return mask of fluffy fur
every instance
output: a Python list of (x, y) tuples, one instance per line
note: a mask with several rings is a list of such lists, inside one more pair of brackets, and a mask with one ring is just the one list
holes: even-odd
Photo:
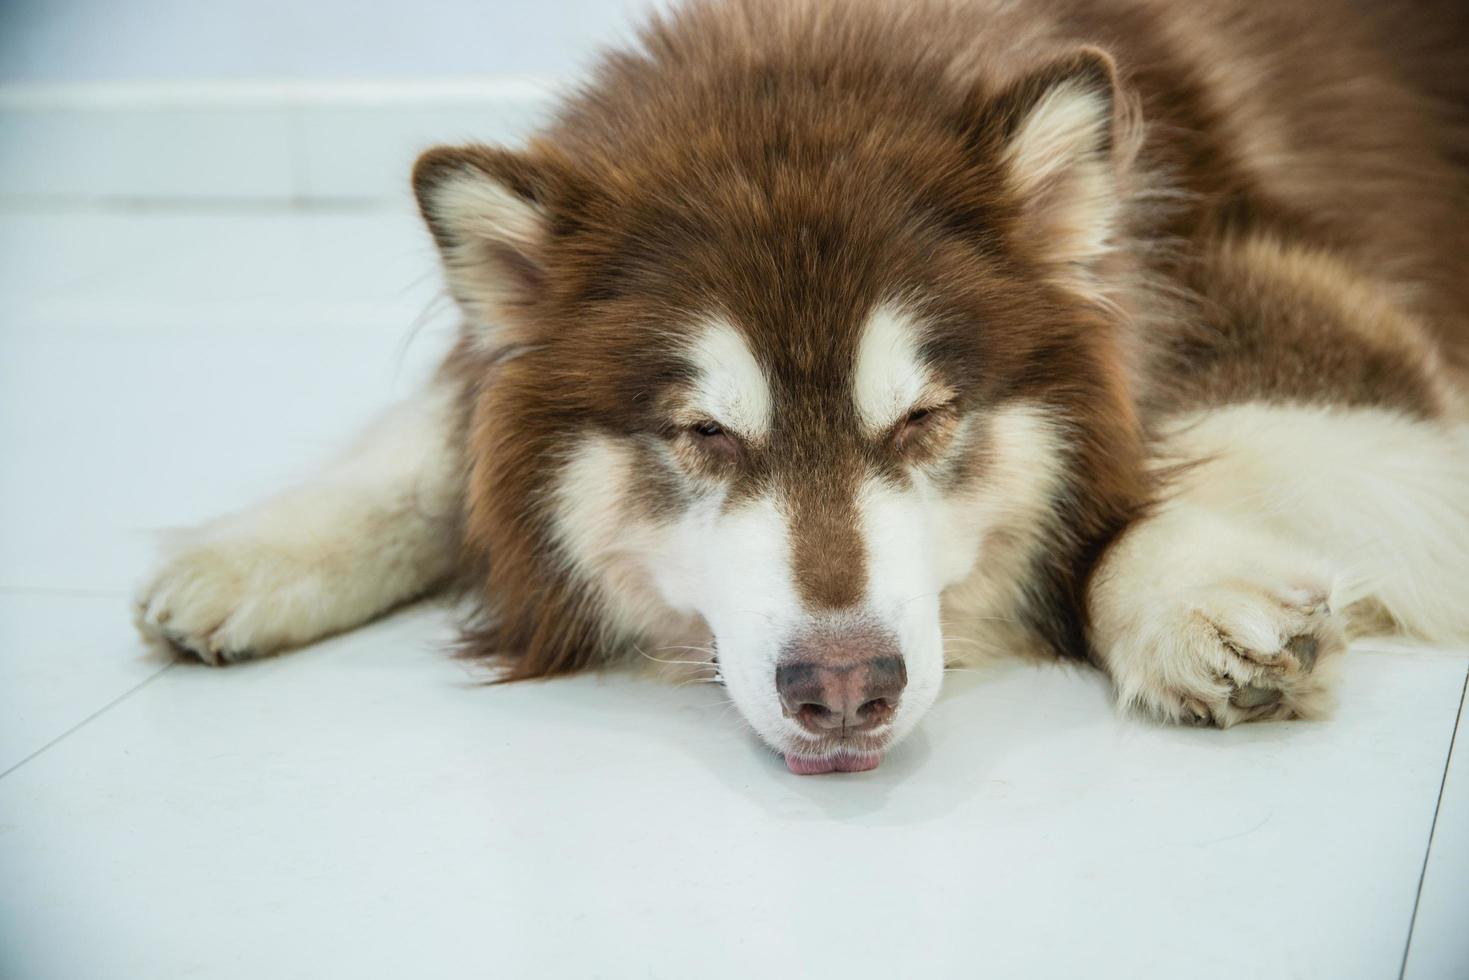
[[(465, 634), (468, 651), (497, 659), (509, 679), (541, 677), (634, 658), (709, 659), (750, 725), (801, 772), (870, 767), (936, 697), (945, 662), (1004, 648), (1089, 659), (1112, 676), (1121, 702), (1167, 720), (1211, 724), (1320, 715), (1330, 703), (1332, 665), (1351, 634), (1384, 627), (1439, 640), (1469, 636), (1469, 397), (1469, 29), (1420, 5), (1316, 0), (1179, 4), (1157, 0), (698, 0), (649, 24), (635, 48), (610, 54), (526, 149), (436, 148), (419, 160), (413, 183), (466, 327), (431, 392), (315, 483), (178, 539), (138, 603), (144, 633), (214, 662), (277, 651), (356, 624), (453, 578), (482, 609)], [(813, 724), (830, 706), (785, 685), (797, 673), (851, 693), (875, 678), (860, 730)]]

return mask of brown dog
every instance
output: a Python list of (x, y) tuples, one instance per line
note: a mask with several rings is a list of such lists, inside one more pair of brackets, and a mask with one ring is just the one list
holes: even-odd
[(1168, 720), (1220, 724), (1318, 714), (1328, 700), (1327, 668), (1351, 631), (1386, 625), (1430, 638), (1469, 637), (1469, 180), (1469, 28), (1447, 3), (1438, 22), (1413, 21), (1405, 4), (1030, 0), (1023, 2), (733, 0), (692, 5), (647, 27), (636, 49), (611, 54), (526, 149), (437, 148), (420, 159), (413, 182), (465, 321), (463, 337), (433, 384), (315, 482), (181, 538), (139, 601), (142, 630), (215, 664), (308, 643), (438, 587), (458, 583), (483, 601), (467, 642), (519, 679), (574, 671), (632, 656), (710, 663), (752, 727), (800, 773), (872, 767), (935, 699), (945, 662), (1008, 647), (1090, 659), (1112, 676), (1121, 701)]

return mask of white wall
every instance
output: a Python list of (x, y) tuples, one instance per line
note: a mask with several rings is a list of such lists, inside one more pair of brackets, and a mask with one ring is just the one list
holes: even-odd
[(645, 0), (237, 0), (0, 0), (0, 82), (77, 82), (122, 79), (157, 80), (267, 78), (317, 79), (492, 75), (527, 75), (561, 80), (578, 69), (598, 47), (625, 36), (638, 13), (651, 5)]
[(633, 23), (655, 0), (0, 0), (0, 205), (103, 202), (193, 204), (227, 201), (293, 205), (372, 200), (403, 204), (411, 162), (424, 147), (446, 142), (516, 143), (545, 118), (555, 89), (576, 78), (601, 47), (627, 40)]

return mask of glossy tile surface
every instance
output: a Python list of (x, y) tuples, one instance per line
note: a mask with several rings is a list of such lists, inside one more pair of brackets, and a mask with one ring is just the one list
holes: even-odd
[(617, 675), (495, 689), (440, 651), (452, 628), (448, 610), (424, 606), (288, 657), (219, 671), (147, 659), (130, 633), (126, 595), (148, 557), (147, 530), (240, 505), (302, 469), (421, 377), (449, 337), (426, 240), (405, 211), (320, 214), (0, 214), (0, 706), (0, 821), (0, 976), (47, 978), (523, 976), (706, 977), (792, 976), (1395, 977), (1418, 907), (1409, 977), (1455, 977), (1469, 905), (1463, 884), (1469, 815), (1462, 740), (1445, 784), (1469, 652), (1372, 644), (1345, 658), (1340, 710), (1332, 721), (1209, 731), (1166, 729), (1116, 718), (1100, 677), (1081, 669), (1011, 665), (956, 675), (922, 731), (871, 774), (798, 779), (742, 731), (720, 688)]
[(1456, 742), (1444, 779), (1430, 852), (1427, 856), (1405, 974), (1407, 980), (1469, 977), (1469, 700), (1461, 700)]
[(0, 775), (9, 771), (87, 719), (150, 680), (167, 666), (167, 660), (142, 652), (131, 634), (130, 612), (115, 594), (76, 592), (0, 592)]

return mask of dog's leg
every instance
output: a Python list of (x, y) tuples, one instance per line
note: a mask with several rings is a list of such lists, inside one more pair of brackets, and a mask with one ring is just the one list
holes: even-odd
[(1445, 642), (1469, 635), (1469, 615), (1461, 599), (1469, 564), (1469, 435), (1463, 426), (1378, 411), (1241, 405), (1181, 420), (1167, 449), (1178, 458), (1197, 461), (1166, 493), (1157, 512), (1128, 531), (1106, 555), (1093, 580), (1089, 601), (1094, 652), (1111, 675), (1122, 702), (1168, 720), (1220, 723), (1320, 714), (1330, 693), (1319, 665), (1343, 647), (1345, 634), (1388, 628)]
[(1182, 498), (1165, 505), (1162, 511), (1130, 529), (1106, 556), (1093, 581), (1090, 597), (1093, 649), (1112, 678), (1120, 703), (1168, 721), (1226, 726), (1246, 720), (1315, 716), (1328, 707), (1329, 690), (1318, 663), (1344, 648), (1344, 623), (1333, 601), (1334, 571), (1328, 563), (1245, 523)]
[(162, 564), (137, 595), (136, 621), (144, 636), (215, 665), (295, 647), (360, 624), (443, 583), (452, 572), (462, 473), (454, 421), (454, 394), (448, 384), (438, 383), (387, 413), (354, 448), (306, 483), (244, 511), (174, 535), (168, 543)]

